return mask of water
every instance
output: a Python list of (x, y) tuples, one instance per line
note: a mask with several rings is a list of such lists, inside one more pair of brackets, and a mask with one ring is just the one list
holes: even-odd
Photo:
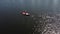
[[(59, 10), (60, 12), (60, 0), (0, 0), (0, 31), (3, 32), (13, 32), (17, 33), (17, 32), (25, 34), (31, 33), (32, 29), (32, 24), (33, 26), (34, 21), (30, 15), (30, 17), (26, 17), (19, 14), (20, 11), (25, 10), (29, 11), (31, 13), (35, 13), (35, 15), (38, 14), (36, 15), (41, 15), (41, 13), (44, 14), (44, 13), (49, 14), (51, 15), (52, 13), (52, 16), (57, 13), (60, 13)], [(27, 22), (27, 20), (28, 20), (28, 21)]]

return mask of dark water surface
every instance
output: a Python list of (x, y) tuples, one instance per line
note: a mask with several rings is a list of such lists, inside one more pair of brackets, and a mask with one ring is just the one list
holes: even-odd
[[(14, 32), (15, 33), (20, 32), (18, 33), (22, 34), (20, 33), (27, 34), (31, 32), (32, 32), (32, 28), (31, 30), (33, 22), (31, 17), (27, 17), (25, 16), (19, 15), (19, 11), (26, 10), (27, 10), (32, 13), (32, 12), (38, 14), (40, 14), (40, 12), (46, 13), (45, 12), (51, 13), (49, 12), (53, 13), (57, 13), (57, 10), (59, 13), (60, 9), (60, 0), (0, 0), (0, 31), (3, 32)], [(26, 33), (26, 32), (27, 32), (28, 33)]]

